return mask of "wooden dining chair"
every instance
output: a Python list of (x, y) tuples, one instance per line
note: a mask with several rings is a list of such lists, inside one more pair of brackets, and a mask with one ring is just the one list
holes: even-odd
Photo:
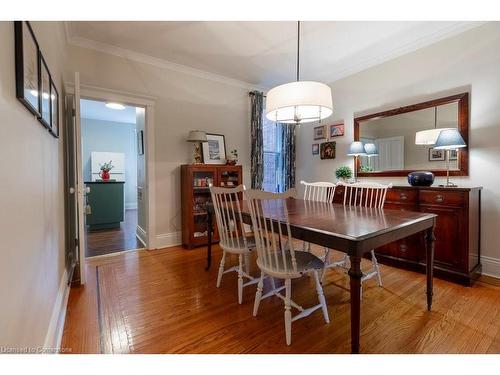
[[(361, 182), (349, 184), (347, 183), (339, 182), (337, 186), (344, 186), (344, 193), (343, 202), (344, 206), (375, 208), (383, 209), (388, 188), (392, 188), (392, 184), (387, 185), (376, 183), (367, 183)], [(372, 270), (366, 273), (363, 272), (363, 275), (361, 279), (361, 294), (362, 292), (362, 283), (367, 280), (376, 276), (379, 287), (382, 286), (382, 280), (380, 270), (374, 250), (371, 250)], [(344, 267), (348, 268), (348, 258), (346, 255)], [(328, 263), (325, 268), (329, 268)]]
[[(238, 303), (241, 304), (243, 296), (243, 288), (256, 283), (260, 280), (251, 276), (248, 272), (249, 267), (244, 263), (249, 261), (249, 254), (255, 247), (255, 238), (245, 233), (244, 228), (241, 211), (241, 205), (242, 195), (245, 190), (244, 184), (234, 188), (223, 188), (210, 186), (210, 189), (220, 241), (219, 245), (223, 252), (219, 268), (216, 286), (219, 288), (224, 274), (230, 272), (238, 272)], [(238, 265), (224, 270), (227, 253), (233, 254), (238, 256)], [(245, 283), (244, 279), (250, 280)]]
[[(309, 315), (318, 309), (322, 309), (325, 322), (329, 324), (329, 319), (326, 302), (318, 274), (325, 267), (322, 260), (310, 252), (295, 250), (293, 244), (286, 202), (286, 198), (296, 198), (296, 189), (291, 189), (284, 193), (272, 193), (255, 190), (246, 191), (253, 226), (257, 252), (257, 264), (261, 271), (261, 275), (258, 284), (254, 305), (253, 315), (256, 316), (262, 298), (263, 282), (266, 275), (275, 278), (283, 279), (285, 286), (285, 297), (277, 291), (272, 293), (282, 299), (285, 306), (284, 318), (285, 322), (286, 344), (291, 345), (291, 326), (293, 322)], [(319, 304), (306, 309), (294, 302), (291, 298), (291, 280), (299, 278), (309, 273), (313, 273)], [(298, 310), (298, 314), (293, 317), (291, 311), (292, 306)]]

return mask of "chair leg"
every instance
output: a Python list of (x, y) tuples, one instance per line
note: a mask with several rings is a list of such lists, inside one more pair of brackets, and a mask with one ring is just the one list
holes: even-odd
[(314, 277), (316, 286), (316, 290), (318, 295), (318, 299), (321, 305), (324, 317), (326, 323), (329, 323), (329, 317), (326, 302), (321, 284), (319, 278), (318, 273), (319, 272), (315, 270), (313, 273), (314, 273)]
[(382, 286), (382, 282), (380, 270), (377, 259), (376, 258), (374, 250), (372, 250), (371, 253), (372, 257), (372, 261), (374, 269), (376, 272), (378, 284), (380, 286)]
[[(259, 280), (255, 297), (253, 313), (254, 318), (256, 316), (257, 316), (258, 311), (262, 294), (264, 277), (264, 273), (262, 272)], [(274, 285), (274, 279), (271, 278), (272, 282)]]
[(238, 303), (241, 304), (242, 304), (243, 291), (243, 257), (241, 254), (237, 257), (239, 258), (238, 277)]
[(323, 283), (326, 272), (326, 266), (328, 262), (328, 258), (330, 253), (330, 249), (325, 247), (324, 250), (325, 250), (324, 261), (325, 266), (321, 272), (320, 280), (322, 284)]
[(226, 252), (224, 250), (223, 253), (219, 268), (217, 280), (216, 287), (219, 288), (221, 283), (222, 277), (224, 272), (224, 268)]
[(286, 293), (285, 296), (285, 310), (284, 315), (285, 323), (286, 343), (287, 345), (291, 345), (291, 326), (292, 322), (291, 309), (291, 279), (286, 279), (285, 282)]

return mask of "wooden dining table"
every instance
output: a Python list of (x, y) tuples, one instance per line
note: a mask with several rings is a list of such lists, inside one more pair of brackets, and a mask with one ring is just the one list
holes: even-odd
[[(350, 266), (348, 273), (350, 280), (351, 336), (351, 353), (359, 353), (360, 343), (361, 285), (361, 279), (363, 275), (361, 268), (361, 258), (367, 253), (376, 248), (421, 232), (425, 233), (425, 244), (424, 249), (426, 260), (426, 280), (427, 310), (431, 311), (433, 291), (434, 238), (434, 229), (437, 215), (433, 214), (409, 211), (346, 206), (333, 203), (315, 202), (298, 199), (286, 199), (286, 204), (292, 237), (298, 240), (304, 241), (346, 253), (350, 259)], [(243, 221), (247, 224), (251, 224), (251, 218), (249, 208), (244, 200), (241, 205)], [(207, 270), (211, 263), (211, 243), (212, 231), (209, 229), (209, 243), (207, 253)], [(207, 205), (209, 228), (212, 228), (213, 206)]]

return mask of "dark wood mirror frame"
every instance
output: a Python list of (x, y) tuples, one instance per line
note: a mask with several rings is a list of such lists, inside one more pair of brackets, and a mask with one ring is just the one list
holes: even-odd
[[(360, 136), (360, 123), (369, 120), (392, 116), (438, 106), (455, 102), (458, 102), (458, 128), (467, 146), (458, 152), (458, 170), (450, 170), (450, 176), (468, 176), (469, 172), (469, 153), (468, 149), (469, 115), (469, 93), (459, 94), (416, 104), (398, 108), (354, 118), (354, 140), (359, 142)], [(398, 176), (406, 176), (414, 170), (394, 170), (367, 172), (360, 172), (360, 161), (358, 157), (355, 167), (359, 177), (375, 177)], [(429, 169), (437, 176), (446, 176), (446, 169), (435, 170)]]

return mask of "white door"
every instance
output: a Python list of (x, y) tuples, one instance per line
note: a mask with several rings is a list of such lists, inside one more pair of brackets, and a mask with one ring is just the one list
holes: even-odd
[(400, 170), (404, 169), (404, 136), (396, 136), (398, 137), (380, 138), (375, 140), (375, 144), (378, 150), (378, 156), (373, 157), (375, 170)]
[(75, 72), (74, 95), (74, 107), (76, 144), (75, 146), (77, 179), (78, 207), (77, 213), (78, 215), (78, 240), (80, 275), (81, 284), (85, 284), (86, 279), (85, 270), (85, 209), (85, 199), (84, 197), (86, 192), (83, 177), (82, 151), (80, 111), (80, 88), (79, 73)]

